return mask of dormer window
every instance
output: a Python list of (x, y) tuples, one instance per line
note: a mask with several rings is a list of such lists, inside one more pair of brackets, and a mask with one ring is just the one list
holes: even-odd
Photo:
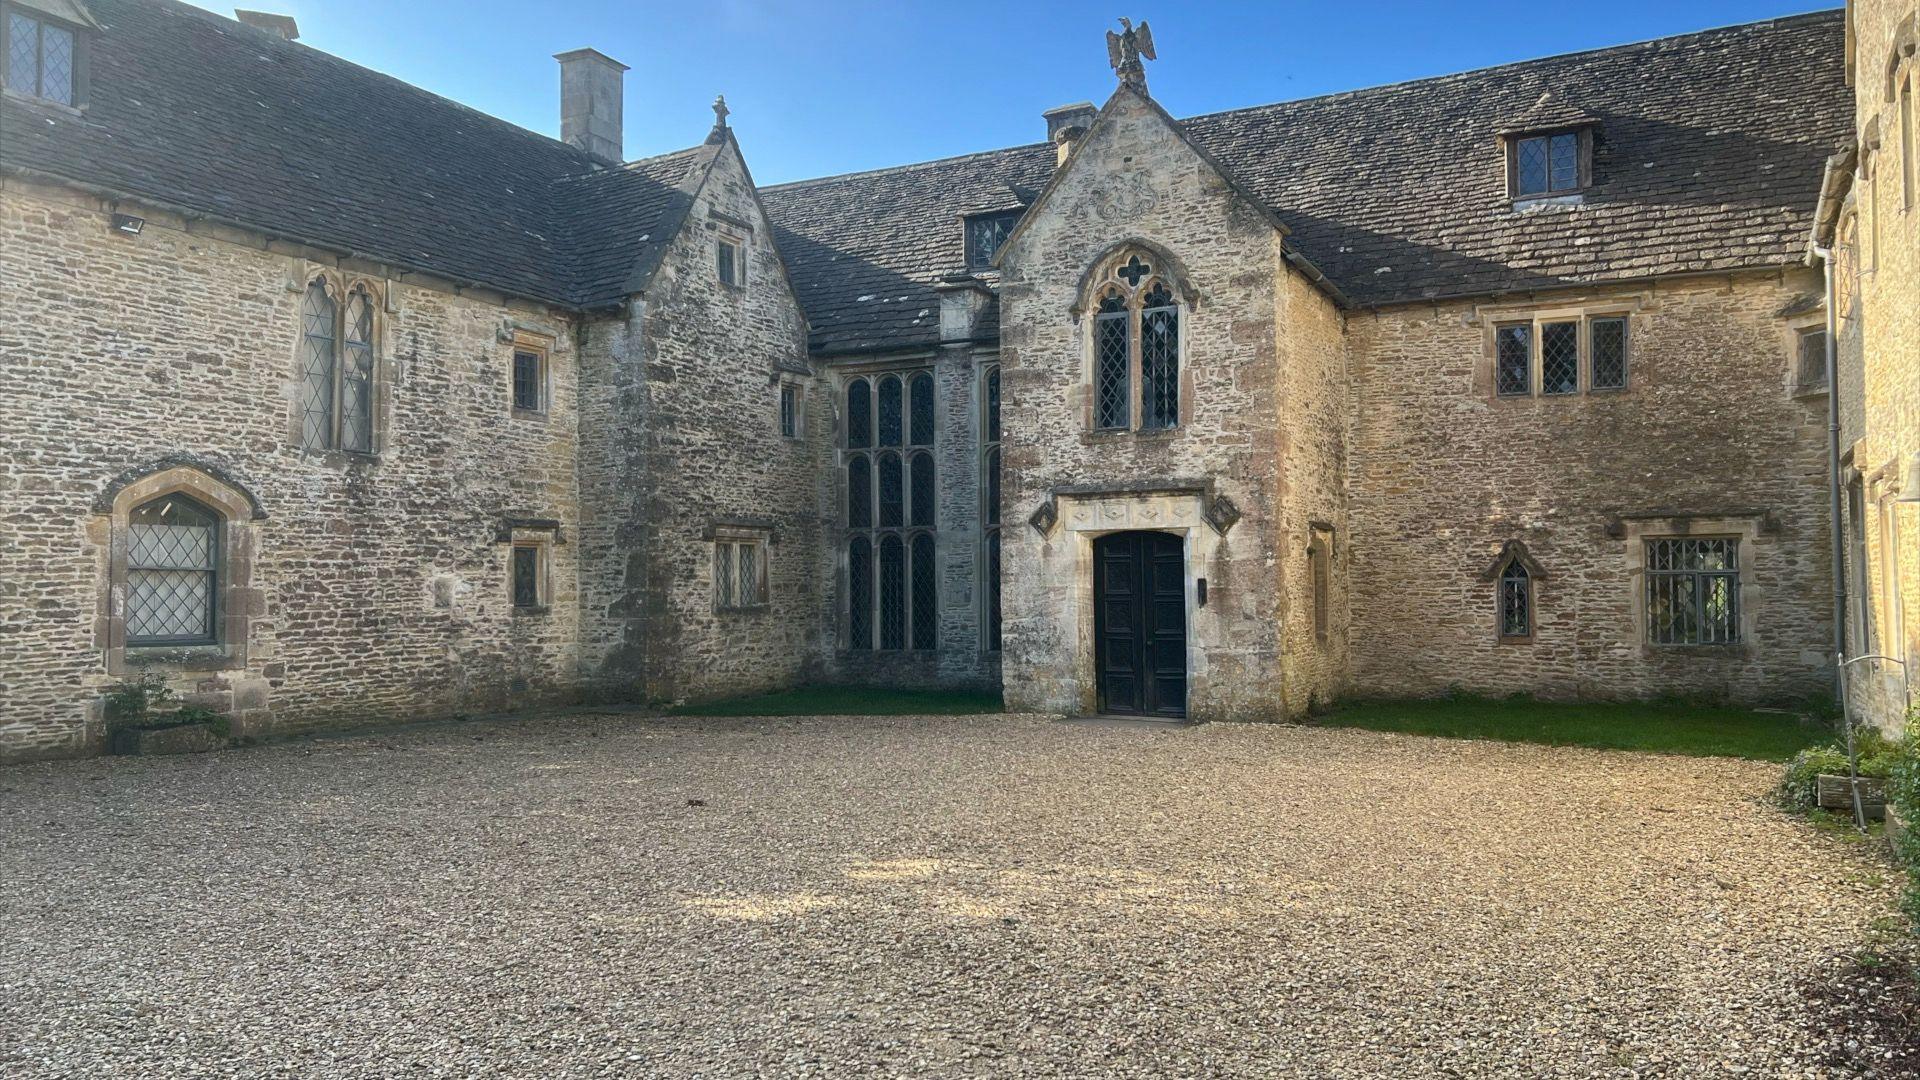
[(966, 265), (969, 270), (983, 270), (991, 268), (993, 259), (1020, 219), (1021, 210), (972, 215), (965, 218)]
[(86, 68), (86, 36), (83, 28), (52, 18), (36, 8), (15, 2), (0, 4), (0, 70), (0, 84), (10, 93), (73, 107), (83, 105)]
[(1574, 193), (1584, 189), (1590, 181), (1589, 151), (1590, 139), (1586, 130), (1519, 135), (1509, 139), (1510, 184), (1513, 199), (1522, 199), (1548, 197)]

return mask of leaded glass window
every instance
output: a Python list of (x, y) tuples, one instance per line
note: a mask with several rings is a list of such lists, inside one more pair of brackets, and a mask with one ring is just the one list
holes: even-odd
[(1531, 385), (1531, 342), (1532, 328), (1529, 323), (1499, 326), (1496, 331), (1496, 387), (1499, 395), (1512, 396), (1529, 394)]
[(77, 104), (76, 82), (79, 44), (73, 30), (16, 10), (6, 12), (4, 65), (6, 88), (17, 93), (64, 105)]
[(891, 451), (881, 453), (876, 460), (878, 475), (878, 524), (882, 527), (898, 527), (903, 525), (903, 489), (902, 466), (900, 455)]
[(890, 534), (883, 537), (879, 544), (880, 612), (880, 648), (888, 650), (898, 650), (906, 648), (907, 606), (905, 552), (904, 544), (899, 536)]
[(990, 651), (1000, 651), (1002, 647), (1002, 603), (1000, 582), (1001, 568), (1001, 537), (999, 529), (995, 529), (987, 536), (987, 615), (986, 624), (987, 646)]
[(1130, 330), (1131, 317), (1124, 300), (1117, 292), (1102, 298), (1095, 320), (1095, 362), (1096, 428), (1119, 429), (1130, 426), (1129, 404)]
[(1579, 347), (1579, 324), (1575, 322), (1552, 322), (1541, 325), (1541, 392), (1550, 396), (1578, 393)]
[(1020, 216), (1020, 211), (975, 215), (965, 219), (966, 262), (969, 269), (979, 270), (990, 268), (994, 257), (1016, 226)]
[(1499, 637), (1510, 640), (1528, 638), (1532, 636), (1533, 615), (1532, 580), (1527, 569), (1517, 558), (1506, 564), (1498, 580), (1498, 603)]
[(937, 646), (937, 581), (936, 548), (934, 537), (928, 533), (920, 533), (913, 537), (911, 544), (911, 570), (912, 612), (911, 635), (912, 648), (919, 650), (932, 649)]
[(934, 459), (930, 453), (918, 452), (911, 455), (909, 469), (909, 524), (918, 527), (930, 527), (935, 525), (936, 508)]
[(923, 373), (912, 377), (909, 386), (909, 444), (916, 446), (929, 446), (933, 444), (935, 418), (934, 385), (931, 375)]
[(872, 446), (871, 405), (871, 385), (866, 379), (857, 379), (849, 384), (846, 393), (847, 411), (847, 446), (851, 449), (866, 448)]
[(1796, 335), (1796, 370), (1795, 385), (1797, 390), (1808, 391), (1825, 389), (1827, 385), (1827, 334), (1823, 326), (1799, 330)]
[(1645, 541), (1648, 641), (1660, 645), (1728, 645), (1740, 641), (1738, 540), (1731, 538), (1660, 538)]
[(849, 649), (914, 649), (922, 619), (937, 620), (937, 594), (917, 589), (915, 560), (922, 536), (933, 543), (939, 508), (938, 463), (930, 448), (936, 443), (935, 382), (929, 371), (852, 376), (847, 384), (847, 438), (843, 457), (846, 485), (848, 544), (847, 608)]
[(764, 539), (736, 536), (716, 542), (714, 564), (714, 607), (721, 611), (746, 609), (765, 605), (768, 600), (767, 562)]
[(211, 644), (217, 640), (215, 591), (218, 575), (220, 517), (183, 494), (156, 498), (133, 509), (128, 518), (125, 622), (126, 644), (134, 646)]
[(1001, 479), (1000, 472), (1001, 458), (999, 446), (995, 445), (989, 448), (986, 456), (985, 479), (986, 495), (984, 509), (986, 524), (997, 527), (1000, 523)]
[(801, 388), (797, 385), (790, 383), (783, 383), (780, 388), (779, 425), (781, 435), (786, 438), (798, 438), (800, 434)]
[(347, 292), (344, 305), (338, 301), (331, 285), (322, 277), (311, 281), (303, 297), (299, 407), (300, 441), (302, 448), (320, 450), (336, 449), (368, 454), (374, 450), (373, 421), (375, 406), (376, 368), (374, 299), (365, 286), (357, 285)]
[(1627, 320), (1623, 317), (1606, 317), (1590, 320), (1590, 389), (1621, 389), (1627, 385)]
[(902, 390), (900, 378), (889, 375), (881, 379), (878, 384), (878, 446), (900, 446), (902, 442), (903, 427), (902, 422)]
[(1581, 135), (1577, 132), (1564, 132), (1559, 134), (1532, 136), (1517, 139), (1514, 145), (1514, 192), (1517, 197), (1541, 195), (1577, 190), (1581, 187)]
[(513, 606), (522, 609), (536, 609), (542, 607), (541, 590), (541, 547), (533, 544), (518, 544), (511, 549), (511, 590)]
[(1169, 428), (1177, 425), (1179, 409), (1178, 369), (1179, 335), (1178, 311), (1171, 293), (1162, 285), (1155, 285), (1145, 296), (1141, 320), (1142, 332), (1143, 428)]
[(983, 416), (982, 431), (981, 486), (983, 493), (981, 512), (984, 546), (980, 564), (983, 583), (983, 644), (988, 651), (999, 651), (1001, 638), (1000, 548), (1001, 494), (1000, 406), (1001, 402), (1001, 371), (997, 366), (988, 368), (983, 380), (982, 397)]
[(848, 647), (855, 650), (870, 650), (873, 645), (873, 547), (866, 537), (855, 537), (848, 543)]
[(1000, 370), (996, 367), (989, 370), (986, 379), (985, 399), (986, 425), (986, 442), (997, 443), (1000, 439), (1000, 415), (1001, 387)]

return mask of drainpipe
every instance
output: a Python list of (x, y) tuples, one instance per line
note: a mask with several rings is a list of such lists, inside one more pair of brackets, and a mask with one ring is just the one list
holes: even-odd
[(1841, 431), (1837, 361), (1837, 313), (1831, 248), (1811, 244), (1812, 253), (1822, 261), (1825, 321), (1825, 355), (1828, 383), (1828, 454), (1835, 688), (1842, 711), (1843, 728), (1849, 764), (1849, 782), (1856, 828), (1864, 830), (1866, 825), (1861, 801), (1856, 743), (1849, 690), (1846, 625), (1848, 600), (1843, 529), (1843, 499), (1840, 466)]

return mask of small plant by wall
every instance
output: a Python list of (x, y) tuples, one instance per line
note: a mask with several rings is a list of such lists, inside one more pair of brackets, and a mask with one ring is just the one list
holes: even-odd
[(106, 727), (109, 733), (121, 731), (149, 731), (203, 724), (223, 740), (229, 735), (227, 718), (202, 707), (181, 704), (173, 691), (157, 673), (146, 673), (134, 678), (123, 680), (104, 695)]

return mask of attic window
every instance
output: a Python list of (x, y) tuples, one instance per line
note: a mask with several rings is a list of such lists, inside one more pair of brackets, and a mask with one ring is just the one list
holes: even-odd
[(965, 220), (966, 264), (969, 270), (990, 269), (994, 258), (1018, 222), (1021, 212), (1014, 210), (968, 216)]
[(0, 9), (5, 15), (0, 21), (0, 67), (3, 71), (3, 85), (8, 92), (73, 107), (83, 105), (86, 64), (86, 36), (78, 28), (11, 4)]
[(1576, 192), (1588, 186), (1590, 179), (1590, 134), (1584, 130), (1524, 134), (1508, 138), (1509, 179), (1512, 197), (1516, 199), (1547, 197)]

